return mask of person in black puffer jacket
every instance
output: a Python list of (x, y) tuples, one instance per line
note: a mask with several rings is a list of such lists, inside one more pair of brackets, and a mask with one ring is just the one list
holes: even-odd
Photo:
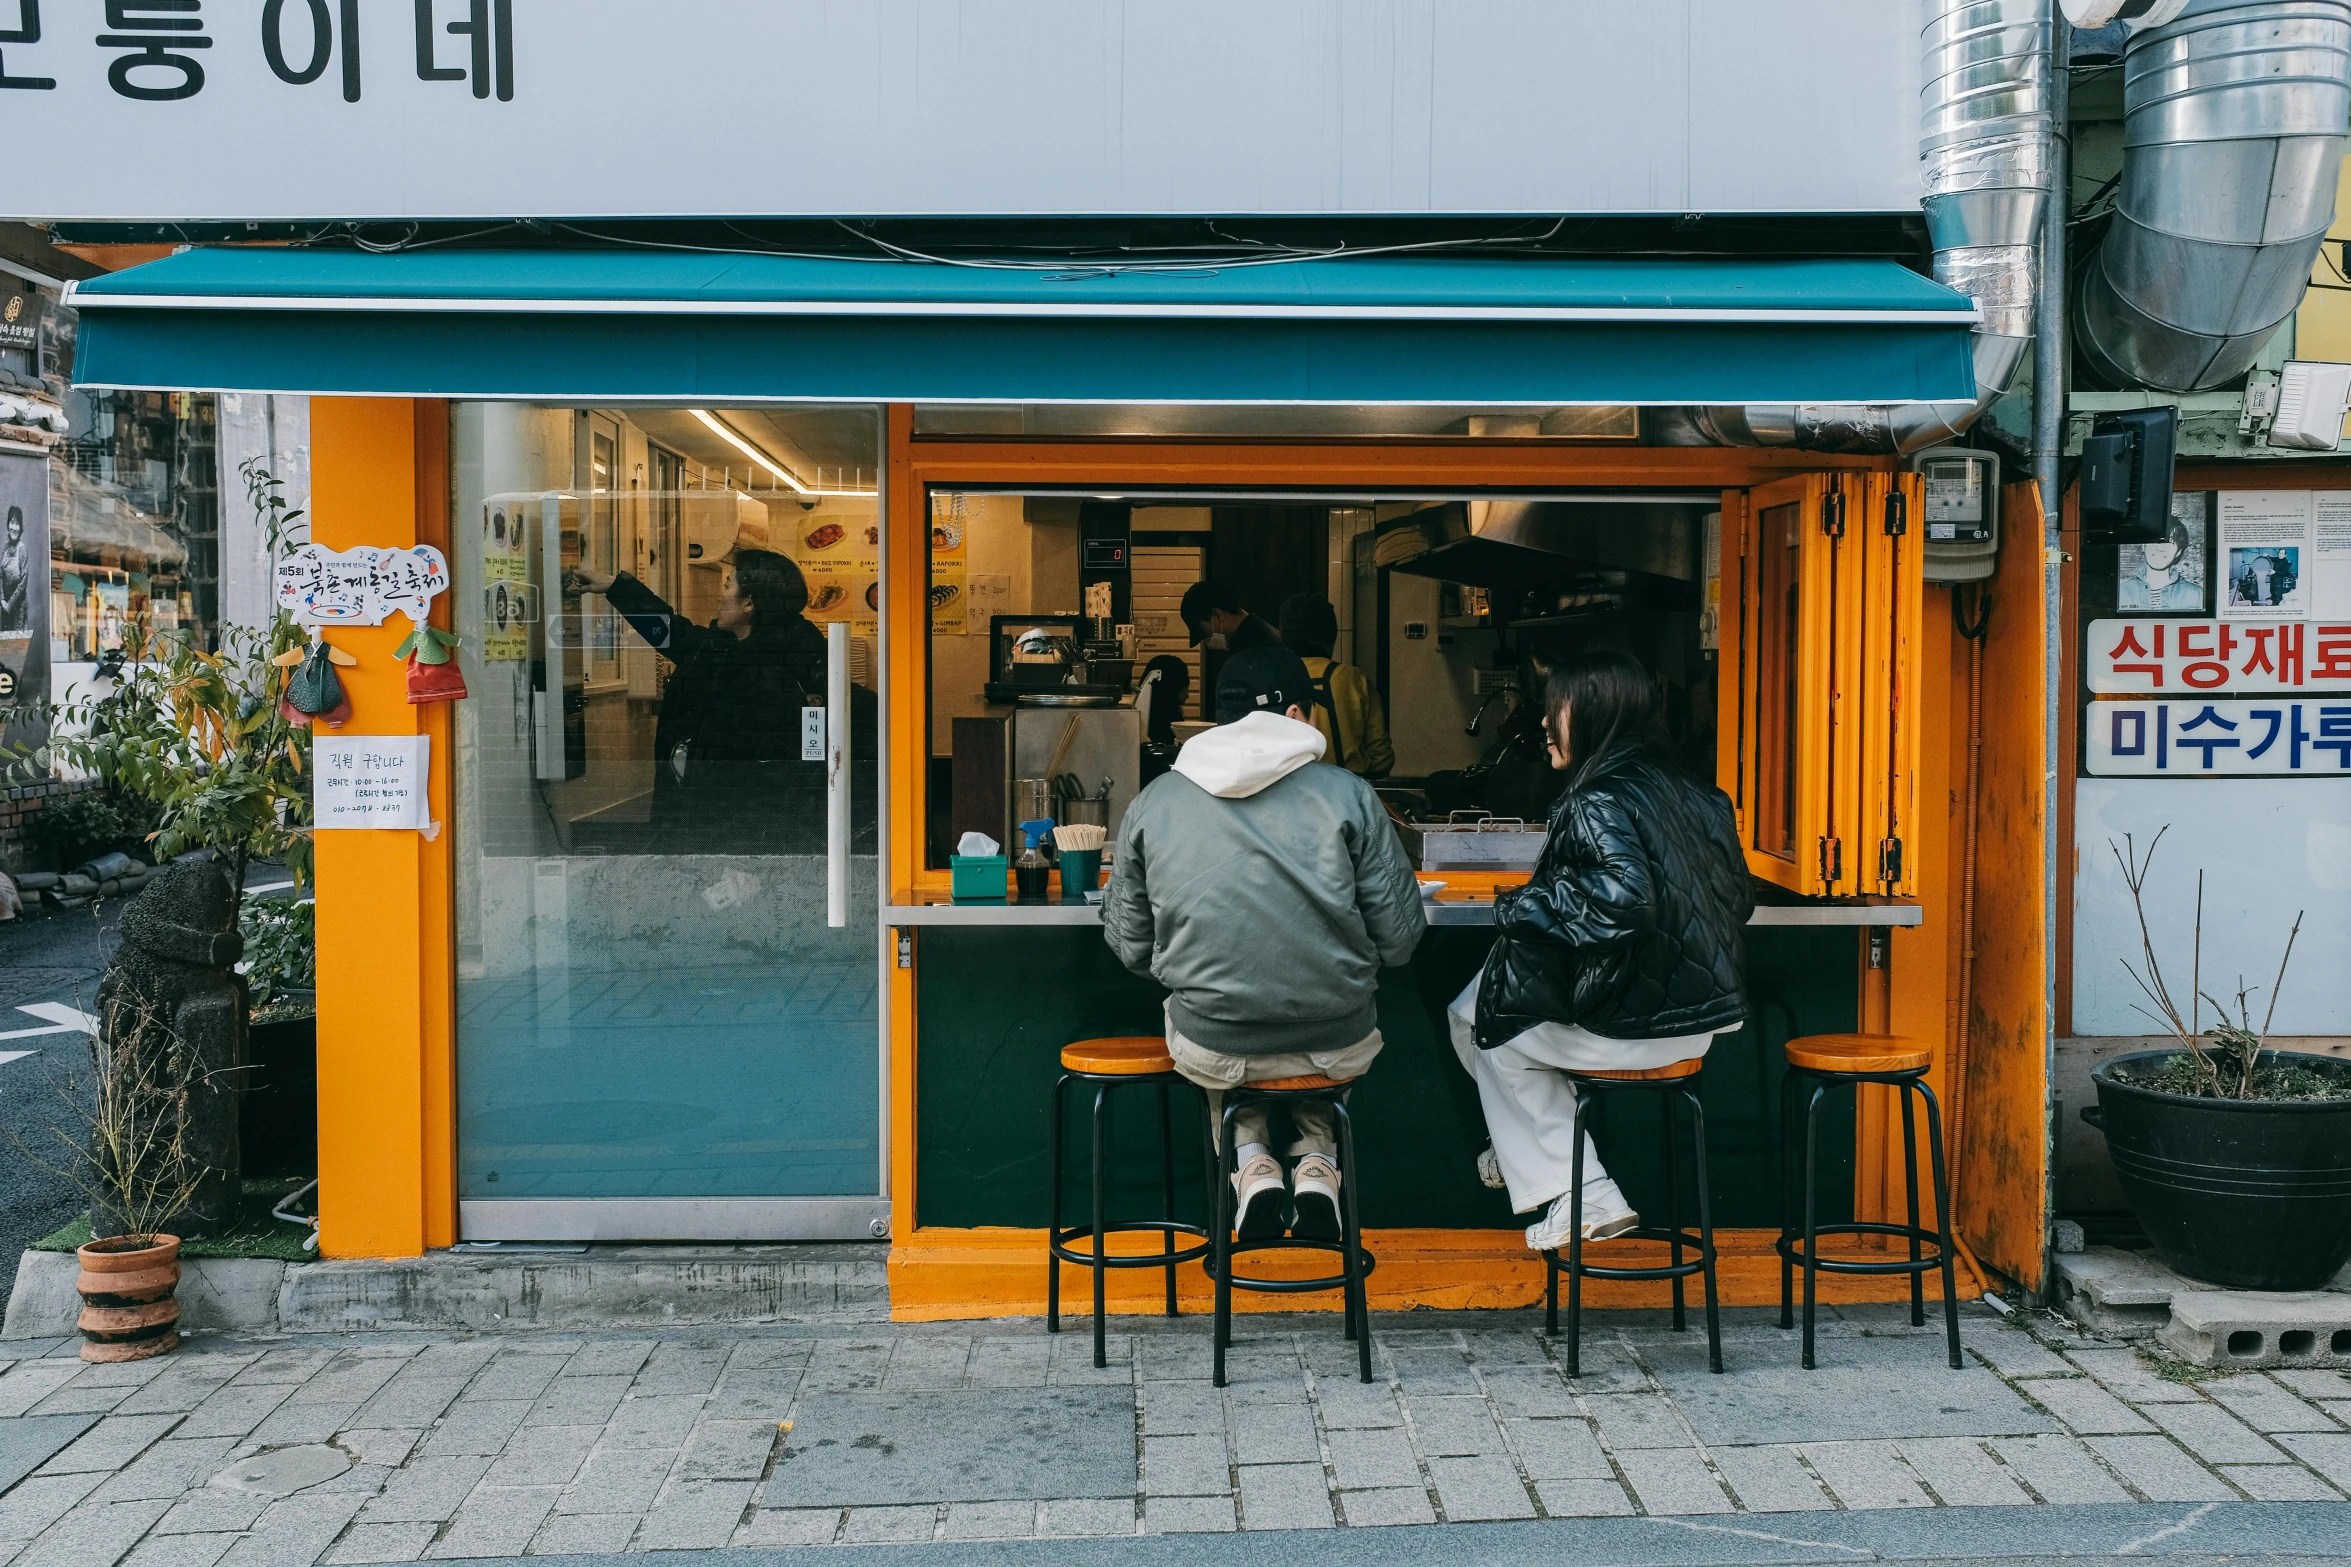
[[(1550, 817), (1549, 837), (1529, 884), (1496, 897), (1497, 940), (1481, 973), (1448, 1009), (1455, 1051), (1477, 1082), (1493, 1145), (1479, 1163), (1486, 1184), (1507, 1187), (1517, 1211), (1549, 1206), (1527, 1233), (1529, 1247), (1544, 1251), (1566, 1243), (1577, 1093), (1562, 1069), (1638, 1071), (1704, 1055), (1715, 1034), (1737, 1029), (1747, 1017), (1742, 934), (1754, 902), (1731, 804), (1722, 792), (1691, 777), (1664, 758), (1657, 688), (1637, 658), (1616, 651), (1579, 654), (1553, 671), (1542, 695), (1551, 761), (1570, 778)], [(1586, 1133), (1583, 1224), (1587, 1239), (1603, 1239), (1637, 1226), (1637, 1215), (1604, 1170)]]

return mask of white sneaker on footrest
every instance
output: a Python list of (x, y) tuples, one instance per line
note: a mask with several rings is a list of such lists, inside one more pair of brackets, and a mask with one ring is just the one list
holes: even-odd
[(1281, 1163), (1270, 1155), (1261, 1154), (1248, 1159), (1233, 1178), (1238, 1201), (1237, 1237), (1245, 1242), (1278, 1238), (1284, 1231), (1284, 1210), (1287, 1193)]
[(1340, 1174), (1332, 1163), (1319, 1154), (1307, 1154), (1298, 1161), (1291, 1179), (1296, 1213), (1290, 1230), (1294, 1238), (1335, 1241), (1341, 1237), (1339, 1198)]
[[(1573, 1193), (1566, 1193), (1554, 1200), (1542, 1219), (1525, 1231), (1528, 1247), (1539, 1252), (1559, 1249), (1567, 1243), (1571, 1232)], [(1638, 1214), (1627, 1207), (1603, 1207), (1587, 1202), (1584, 1215), (1583, 1238), (1588, 1242), (1607, 1240), (1639, 1226)]]

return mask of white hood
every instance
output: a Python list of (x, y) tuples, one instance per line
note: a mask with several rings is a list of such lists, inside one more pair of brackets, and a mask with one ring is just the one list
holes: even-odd
[(1172, 768), (1214, 796), (1246, 799), (1301, 768), (1321, 759), (1328, 743), (1313, 725), (1268, 711), (1259, 711), (1194, 736), (1183, 745)]

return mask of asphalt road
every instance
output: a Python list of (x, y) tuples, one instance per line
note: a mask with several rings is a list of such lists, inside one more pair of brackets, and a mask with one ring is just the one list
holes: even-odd
[[(91, 1071), (85, 1036), (77, 1031), (1, 1039), (0, 1062), (0, 1303), (12, 1286), (20, 1253), (33, 1240), (58, 1228), (87, 1205), (59, 1171), (71, 1158), (58, 1139), (60, 1132), (78, 1139), (80, 1118), (67, 1096), (86, 1087)], [(55, 1026), (50, 1020), (19, 1009), (53, 1002), (92, 1012), (98, 978), (114, 942), (121, 901), (107, 899), (81, 911), (23, 917), (0, 925), (0, 1036)]]

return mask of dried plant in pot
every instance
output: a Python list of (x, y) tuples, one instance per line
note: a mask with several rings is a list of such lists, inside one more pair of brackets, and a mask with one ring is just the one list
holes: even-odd
[[(2148, 999), (2142, 1010), (2177, 1041), (2172, 1047), (2111, 1057), (2091, 1073), (2100, 1101), (2082, 1117), (2104, 1133), (2118, 1179), (2152, 1245), (2166, 1264), (2186, 1276), (2233, 1287), (2268, 1290), (2322, 1289), (2351, 1257), (2351, 1063), (2330, 1056), (2273, 1049), (2266, 1039), (2302, 919), (2296, 915), (2258, 1026), (2250, 1008), (2259, 988), (2238, 980), (2232, 1010), (2201, 988), (2202, 876), (2198, 876), (2188, 1009), (2182, 1012), (2160, 968), (2144, 902), (2148, 869), (2161, 835), (2141, 855), (2129, 837), (2113, 848), (2136, 908), (2142, 942), (2142, 966), (2123, 964)], [(2202, 1024), (2205, 1004), (2216, 1009), (2212, 1027)]]

